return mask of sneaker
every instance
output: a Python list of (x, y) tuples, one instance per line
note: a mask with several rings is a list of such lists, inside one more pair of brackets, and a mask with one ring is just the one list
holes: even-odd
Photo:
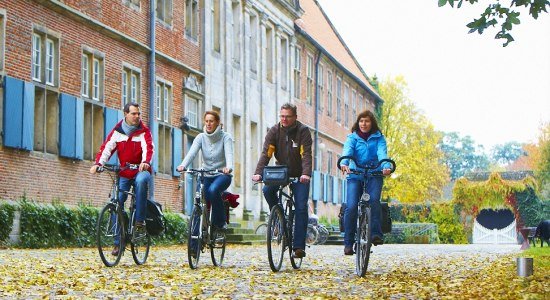
[(384, 241), (383, 240), (380, 236), (376, 235), (375, 234), (372, 238), (372, 244), (375, 246), (379, 245), (383, 245)]
[(347, 255), (354, 255), (355, 253), (352, 246), (345, 246), (344, 250), (344, 254)]
[(306, 256), (306, 252), (303, 249), (297, 248), (293, 250), (293, 258), (302, 258)]
[(111, 255), (116, 256), (118, 256), (120, 250), (119, 246), (115, 246), (112, 251), (111, 254)]
[(146, 234), (146, 226), (145, 221), (136, 221), (134, 228), (133, 237), (136, 238), (141, 238), (145, 236)]

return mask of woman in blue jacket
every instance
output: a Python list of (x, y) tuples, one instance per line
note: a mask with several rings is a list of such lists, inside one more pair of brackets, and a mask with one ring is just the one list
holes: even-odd
[[(378, 161), (387, 158), (387, 148), (385, 138), (380, 131), (375, 117), (372, 112), (367, 110), (359, 114), (352, 128), (352, 133), (347, 136), (343, 151), (342, 156), (352, 156), (359, 165), (366, 166), (376, 165)], [(341, 168), (342, 172), (347, 175), (347, 200), (344, 218), (344, 226), (345, 230), (344, 241), (344, 255), (354, 255), (353, 245), (356, 229), (358, 207), (358, 203), (363, 191), (363, 176), (349, 173), (350, 169), (355, 169), (353, 162), (349, 161), (343, 160)], [(383, 182), (383, 177), (371, 177), (368, 182), (367, 190), (370, 195), (369, 203), (371, 208), (373, 229), (372, 230), (372, 242), (375, 246), (383, 243), (383, 235), (380, 222), (381, 214), (380, 198)], [(383, 164), (382, 171), (384, 175), (390, 175), (389, 165)]]

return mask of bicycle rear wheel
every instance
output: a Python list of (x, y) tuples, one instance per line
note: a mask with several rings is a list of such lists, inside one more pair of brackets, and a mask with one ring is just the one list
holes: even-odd
[(358, 218), (356, 238), (356, 274), (361, 277), (365, 275), (367, 270), (370, 257), (372, 243), (371, 238), (372, 227), (371, 210), (369, 206), (365, 206), (361, 208), (361, 212)]
[(189, 222), (188, 241), (188, 259), (189, 265), (191, 269), (196, 269), (198, 266), (201, 250), (202, 235), (201, 232), (201, 217), (202, 211), (199, 205), (195, 205)]
[(308, 224), (306, 235), (306, 245), (310, 245), (317, 244), (317, 243), (319, 236), (319, 231), (312, 224)]
[(134, 261), (137, 265), (141, 265), (145, 263), (148, 257), (151, 241), (150, 235), (147, 232), (145, 226), (140, 230), (136, 230), (135, 221), (135, 211), (134, 211), (131, 218), (132, 222), (132, 227), (131, 240), (130, 240), (132, 256)]
[(318, 238), (316, 242), (317, 245), (321, 245), (325, 243), (326, 243), (330, 234), (328, 229), (324, 226), (323, 225), (319, 225), (317, 228), (319, 234)]
[(267, 232), (267, 243), (268, 259), (270, 267), (273, 272), (277, 272), (281, 269), (286, 244), (286, 240), (284, 231), (285, 229), (284, 219), (284, 215), (282, 209), (279, 204), (272, 208), (270, 216), (268, 221)]
[[(223, 229), (213, 230), (214, 226), (212, 225), (210, 228), (210, 250), (212, 262), (215, 266), (221, 266), (223, 262), (225, 252), (226, 244), (226, 231)], [(214, 210), (210, 209), (210, 220), (212, 220), (212, 211)]]
[(289, 220), (288, 233), (289, 239), (288, 241), (290, 258), (291, 264), (294, 269), (299, 269), (301, 266), (302, 262), (302, 258), (294, 258), (293, 255), (293, 250), (292, 248), (294, 236), (295, 218), (294, 212), (292, 209), (289, 214)]
[(266, 236), (267, 234), (267, 223), (263, 223), (259, 225), (258, 226), (255, 231), (255, 234), (258, 235)]
[[(121, 212), (117, 211), (116, 207), (113, 203), (109, 203), (103, 208), (99, 214), (96, 226), (96, 237), (98, 252), (103, 263), (108, 267), (112, 267), (118, 264), (121, 258), (124, 248), (125, 234), (122, 223), (123, 217)], [(118, 247), (118, 251), (115, 251), (115, 247)]]

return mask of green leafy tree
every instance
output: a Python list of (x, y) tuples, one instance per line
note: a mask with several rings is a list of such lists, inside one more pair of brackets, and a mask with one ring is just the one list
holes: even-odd
[(389, 156), (395, 160), (398, 166), (393, 177), (385, 181), (385, 196), (397, 199), (402, 202), (422, 202), (429, 200), (439, 199), (442, 193), (442, 188), (448, 181), (448, 172), (445, 165), (442, 161), (444, 157), (443, 152), (437, 147), (442, 134), (437, 132), (429, 121), (415, 106), (407, 96), (407, 84), (402, 76), (379, 82), (380, 94), (384, 100), (380, 122), (382, 131), (386, 137), (388, 145)]
[[(495, 35), (495, 39), (501, 39), (505, 40), (503, 46), (505, 47), (511, 42), (515, 40), (510, 33), (514, 25), (520, 25), (520, 17), (521, 13), (516, 9), (527, 9), (532, 18), (537, 19), (544, 12), (548, 13), (547, 8), (550, 7), (550, 1), (546, 0), (511, 0), (509, 5), (503, 5), (500, 0), (492, 0), (478, 18), (472, 22), (467, 24), (467, 27), (470, 28), (469, 33), (477, 32), (481, 34), (488, 28), (500, 25), (500, 31)], [(439, 8), (448, 4), (452, 7), (454, 7), (456, 3), (458, 9), (462, 6), (463, 2), (468, 2), (473, 5), (478, 3), (478, 0), (438, 0)]]
[(527, 154), (524, 150), (522, 144), (515, 142), (506, 142), (508, 143), (496, 145), (492, 148), (491, 153), (491, 157), (493, 161), (497, 163), (502, 165), (506, 165), (511, 163), (517, 160), (521, 157)]
[(439, 146), (444, 153), (444, 160), (450, 172), (451, 179), (456, 179), (464, 175), (469, 172), (488, 171), (490, 163), (488, 157), (483, 151), (483, 146), (475, 144), (474, 140), (469, 136), (462, 137), (456, 132), (451, 132), (449, 133), (445, 133), (443, 138)]
[(536, 165), (535, 172), (540, 188), (543, 199), (550, 199), (550, 122), (549, 122), (541, 126), (541, 131), (539, 137), (538, 145), (539, 149), (539, 154), (538, 159), (535, 163)]

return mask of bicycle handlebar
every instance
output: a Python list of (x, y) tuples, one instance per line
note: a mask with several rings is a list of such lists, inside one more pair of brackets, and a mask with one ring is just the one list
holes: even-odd
[[(179, 173), (189, 173), (194, 174), (198, 173), (203, 174), (208, 174), (212, 175), (220, 173), (221, 174), (225, 174), (222, 169), (207, 170), (203, 169), (194, 169), (190, 168), (192, 169), (184, 169)], [(232, 171), (232, 170), (227, 174), (228, 176)]]
[(127, 162), (125, 167), (121, 167), (118, 165), (107, 165), (99, 166), (96, 171), (96, 172), (100, 173), (105, 171), (105, 170), (113, 172), (120, 172), (127, 169), (134, 170), (140, 169), (139, 168), (139, 164), (135, 164), (128, 163)]
[(341, 170), (341, 166), (340, 164), (342, 160), (347, 159), (352, 160), (358, 168), (362, 168), (366, 171), (354, 170), (349, 169), (351, 173), (360, 175), (361, 174), (366, 174), (368, 173), (375, 176), (381, 176), (383, 175), (382, 171), (369, 172), (369, 170), (373, 170), (379, 168), (382, 164), (386, 162), (391, 164), (392, 165), (390, 174), (394, 172), (396, 168), (396, 164), (393, 160), (389, 159), (383, 159), (379, 161), (376, 165), (372, 166), (364, 166), (360, 165), (357, 163), (355, 158), (351, 156), (343, 156), (338, 159), (337, 164), (338, 169)]

